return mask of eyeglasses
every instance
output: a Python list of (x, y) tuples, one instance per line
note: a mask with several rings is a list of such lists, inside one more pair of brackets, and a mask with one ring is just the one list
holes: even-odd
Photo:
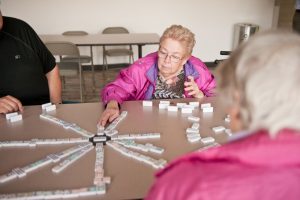
[(174, 55), (170, 55), (167, 53), (163, 51), (159, 50), (158, 53), (158, 57), (163, 59), (167, 59), (169, 57), (171, 62), (173, 63), (177, 63), (181, 60), (183, 59), (179, 57)]

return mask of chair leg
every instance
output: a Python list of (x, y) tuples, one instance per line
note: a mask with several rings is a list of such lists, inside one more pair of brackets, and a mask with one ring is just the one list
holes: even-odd
[(108, 70), (108, 66), (107, 57), (105, 54), (104, 58), (104, 62), (105, 64), (104, 63), (105, 70)]
[(65, 78), (66, 77), (62, 76), (61, 77), (63, 88), (64, 90), (66, 88), (65, 84), (66, 84)]
[(93, 84), (92, 82), (93, 86), (93, 91), (95, 91), (95, 84), (96, 86), (95, 81), (95, 69), (93, 64), (91, 65), (92, 75), (92, 80)]
[(134, 58), (132, 53), (131, 57), (132, 59), (132, 63), (134, 63)]
[(80, 91), (80, 98), (81, 104), (83, 102), (83, 98), (82, 83), (82, 77), (81, 64), (79, 64), (79, 77)]

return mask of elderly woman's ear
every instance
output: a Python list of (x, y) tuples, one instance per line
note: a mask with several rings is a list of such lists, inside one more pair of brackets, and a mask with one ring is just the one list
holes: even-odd
[(230, 116), (230, 128), (232, 131), (233, 132), (237, 132), (242, 130), (243, 128), (242, 119), (241, 117), (240, 106), (235, 104), (235, 105), (229, 108), (229, 112), (228, 113)]

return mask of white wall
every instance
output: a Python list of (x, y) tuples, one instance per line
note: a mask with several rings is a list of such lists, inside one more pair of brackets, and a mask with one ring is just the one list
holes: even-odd
[[(218, 54), (220, 50), (231, 50), (233, 37), (233, 24), (240, 22), (248, 22), (260, 25), (260, 30), (268, 29), (272, 27), (274, 0), (172, 0), (0, 0), (0, 4), (3, 15), (11, 16), (23, 19), (31, 25), (40, 34), (59, 34), (67, 30), (85, 30), (90, 33), (96, 33), (101, 32), (106, 26), (124, 26), (128, 28), (130, 32), (154, 32), (161, 35), (164, 29), (172, 24), (181, 24), (191, 29), (196, 35), (197, 42), (193, 54), (205, 61), (211, 61), (222, 57)], [(149, 52), (156, 50), (157, 46), (144, 46), (144, 55)], [(101, 55), (101, 48), (98, 48), (95, 52)], [(100, 55), (96, 63), (102, 63)]]

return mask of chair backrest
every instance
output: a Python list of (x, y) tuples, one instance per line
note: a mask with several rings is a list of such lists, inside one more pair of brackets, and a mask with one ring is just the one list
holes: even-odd
[[(46, 42), (45, 44), (46, 46), (49, 50), (55, 57), (59, 57), (60, 60), (57, 63), (59, 67), (61, 76), (77, 76), (80, 70), (81, 64), (80, 59), (80, 55), (78, 47), (74, 44), (70, 42)], [(65, 56), (72, 56), (74, 59), (71, 61), (65, 61), (61, 58)]]
[(79, 57), (80, 55), (78, 47), (74, 44), (70, 42), (46, 42), (45, 44), (46, 46), (49, 50), (54, 56), (77, 56)]
[(77, 30), (79, 31), (66, 31), (61, 34), (63, 35), (76, 36), (76, 35), (80, 36), (78, 35), (87, 35), (89, 34), (85, 31)]
[(128, 34), (129, 32), (126, 28), (122, 27), (109, 27), (105, 28), (102, 32), (104, 34), (113, 34), (117, 33), (119, 34), (121, 33)]

